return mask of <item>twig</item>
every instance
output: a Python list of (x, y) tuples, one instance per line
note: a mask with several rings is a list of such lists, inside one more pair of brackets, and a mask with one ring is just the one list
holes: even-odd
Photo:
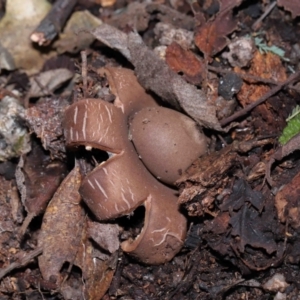
[(86, 51), (81, 51), (82, 67), (82, 72), (83, 88), (83, 93), (85, 99), (87, 96), (87, 56)]
[(32, 220), (36, 215), (33, 213), (28, 213), (20, 229), (19, 228), (18, 237), (21, 241), (23, 237), (24, 236), (27, 229)]
[(300, 76), (300, 71), (298, 71), (290, 76), (287, 80), (281, 83), (280, 83), (256, 101), (250, 104), (243, 109), (235, 113), (229, 117), (224, 119), (220, 121), (221, 126), (224, 126), (238, 118), (243, 116), (256, 107), (264, 102), (269, 98), (275, 94), (285, 86), (289, 84), (295, 80)]
[(78, 0), (57, 0), (52, 7), (52, 8), (45, 18), (42, 20), (36, 29), (31, 35), (31, 40), (37, 43), (41, 46), (46, 46), (50, 44), (50, 43), (56, 36), (61, 30), (72, 11), (74, 7)]
[(254, 24), (252, 25), (252, 29), (255, 31), (257, 31), (261, 25), (262, 22), (265, 17), (273, 10), (277, 3), (277, 1), (273, 1), (275, 2), (270, 3), (268, 7), (267, 7), (265, 11), (261, 16), (260, 18), (256, 20)]
[(36, 248), (36, 249), (29, 253), (20, 260), (12, 263), (7, 267), (3, 269), (0, 270), (0, 280), (10, 272), (15, 269), (26, 266), (32, 259), (38, 256), (43, 252), (43, 248), (41, 247)]

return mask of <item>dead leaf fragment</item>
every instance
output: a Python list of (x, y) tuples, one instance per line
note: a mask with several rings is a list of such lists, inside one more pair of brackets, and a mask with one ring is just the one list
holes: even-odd
[[(21, 200), (25, 208), (28, 213), (27, 218), (28, 223), (34, 217), (43, 212), (51, 198), (57, 189), (64, 176), (66, 169), (66, 165), (60, 161), (52, 161), (49, 156), (45, 153), (40, 145), (34, 141), (32, 151), (26, 156), (21, 156), (16, 172), (16, 177), (17, 185), (21, 195)], [(24, 230), (26, 230), (27, 225), (24, 225)]]
[(102, 299), (109, 287), (111, 283), (116, 267), (118, 259), (118, 253), (117, 251), (110, 255), (99, 248), (95, 248), (95, 243), (90, 242), (87, 226), (87, 224), (85, 224), (83, 231), (80, 247), (77, 253), (76, 259), (74, 263), (81, 268), (84, 281), (83, 289), (84, 299), (95, 300)]
[[(119, 13), (114, 15), (108, 20), (108, 24), (109, 24), (120, 29), (127, 29), (128, 31), (128, 27), (134, 28), (135, 30), (139, 32), (144, 31), (148, 28), (148, 24), (150, 20), (150, 15), (146, 10), (147, 3), (146, 2), (142, 3), (134, 1), (134, 2), (129, 3), (123, 11)], [(101, 0), (104, 2), (109, 2), (113, 0), (111, 0)]]
[(62, 160), (64, 159), (66, 154), (64, 141), (63, 132), (61, 121), (63, 117), (64, 109), (69, 103), (63, 98), (55, 97), (50, 98), (44, 98), (38, 101), (36, 105), (26, 110), (25, 117), (26, 121), (29, 123), (30, 128), (41, 140), (43, 146), (45, 150), (49, 150), (52, 158), (56, 158)]
[(198, 26), (195, 30), (195, 38), (194, 40), (196, 45), (199, 49), (201, 51), (209, 57), (213, 56), (220, 51), (226, 46), (227, 41), (226, 36), (231, 33), (236, 29), (237, 24), (237, 20), (233, 18), (232, 11), (234, 7), (239, 5), (243, 1), (239, 0), (222, 0), (221, 3), (220, 10), (215, 19), (212, 18), (207, 22), (203, 25)]
[(189, 82), (196, 85), (200, 85), (203, 79), (202, 76), (204, 73), (204, 66), (201, 60), (191, 51), (183, 49), (179, 44), (174, 42), (169, 46), (167, 47), (166, 52), (166, 61), (170, 68), (176, 72), (183, 72), (185, 79)]
[(299, 149), (300, 141), (300, 134), (298, 134), (293, 137), (284, 145), (278, 148), (274, 154), (270, 157), (269, 161), (266, 166), (266, 178), (269, 184), (272, 186), (274, 185), (271, 176), (271, 168), (273, 164), (276, 160), (279, 161), (290, 154)]
[[(248, 74), (261, 77), (262, 78), (271, 79), (275, 81), (282, 82), (286, 80), (286, 72), (281, 60), (278, 56), (269, 52), (265, 54), (262, 54), (258, 51), (255, 52)], [(274, 100), (260, 105), (252, 110), (251, 116), (254, 118), (253, 123), (255, 127), (259, 132), (259, 134), (278, 134), (279, 127), (277, 121), (275, 125), (275, 120), (279, 119), (275, 111), (280, 111), (283, 107), (283, 102)], [(237, 98), (242, 105), (244, 107), (254, 102), (270, 90), (269, 86), (265, 84), (260, 84), (254, 83), (244, 82), (237, 96)], [(271, 109), (273, 105), (277, 109)]]
[(230, 223), (233, 228), (231, 232), (231, 236), (239, 236), (239, 240), (238, 240), (236, 245), (241, 253), (244, 253), (246, 245), (250, 245), (254, 248), (262, 248), (266, 250), (268, 254), (274, 253), (277, 249), (277, 245), (275, 242), (273, 234), (270, 229), (268, 224), (265, 224), (265, 213), (261, 215), (255, 210), (244, 205), (243, 208), (231, 217)]
[(36, 76), (30, 78), (30, 83), (31, 85), (30, 92), (29, 92), (31, 97), (38, 97), (45, 96), (50, 94), (58, 88), (64, 83), (69, 80), (73, 77), (73, 73), (69, 70), (64, 68), (58, 68), (60, 69), (51, 70), (40, 73)]
[(300, 193), (300, 172), (295, 177), (276, 194), (275, 199), (275, 207), (276, 207), (279, 220), (284, 223), (287, 221), (295, 229), (300, 227), (300, 201), (299, 197)]
[(279, 6), (283, 6), (285, 10), (291, 12), (293, 18), (297, 18), (295, 17), (300, 16), (300, 5), (299, 1), (291, 0), (277, 0), (277, 5)]
[(67, 52), (72, 53), (76, 53), (84, 49), (88, 48), (90, 44), (94, 41), (94, 38), (88, 31), (93, 29), (100, 25), (102, 21), (94, 16), (88, 11), (77, 11), (72, 14), (65, 27), (63, 31), (64, 32), (59, 35), (59, 39), (53, 44), (59, 54)]
[(45, 213), (38, 241), (38, 245), (43, 248), (43, 253), (39, 258), (39, 267), (42, 274), (43, 278), (47, 280), (55, 278), (57, 283), (61, 282), (61, 277), (60, 272), (62, 267), (65, 262), (73, 263), (80, 244), (84, 220), (84, 211), (80, 204), (81, 198), (78, 191), (81, 183), (81, 176), (79, 166), (76, 165), (74, 168), (64, 180), (50, 202)]
[(113, 253), (119, 249), (119, 237), (118, 239), (119, 231), (118, 226), (113, 224), (105, 224), (93, 222), (89, 222), (88, 225), (88, 233), (91, 238), (103, 249), (111, 253)]
[(235, 183), (233, 187), (232, 193), (229, 198), (224, 201), (221, 205), (220, 207), (222, 211), (235, 210), (235, 211), (239, 210), (247, 201), (250, 204), (259, 211), (263, 210), (263, 205), (264, 203), (262, 194), (258, 191), (254, 191), (247, 182), (241, 179), (240, 179), (235, 182)]
[(180, 28), (188, 30), (193, 30), (195, 22), (194, 18), (192, 16), (182, 13), (177, 10), (170, 7), (166, 5), (159, 3), (151, 2), (146, 8), (148, 13), (152, 14), (156, 13), (155, 17), (163, 23), (170, 24), (176, 27), (176, 28)]

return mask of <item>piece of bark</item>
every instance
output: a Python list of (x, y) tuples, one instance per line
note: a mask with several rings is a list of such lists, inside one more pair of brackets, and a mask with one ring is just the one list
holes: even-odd
[(57, 0), (52, 7), (50, 11), (31, 35), (31, 40), (37, 43), (41, 46), (45, 46), (49, 45), (52, 40), (56, 37), (58, 33), (60, 33), (61, 29), (64, 25), (67, 19), (71, 13), (77, 1), (78, 0)]
[(127, 35), (113, 27), (106, 24), (103, 24), (91, 32), (96, 38), (111, 48), (115, 49), (122, 53), (134, 66), (136, 75), (141, 85), (148, 90), (152, 91), (168, 103), (178, 110), (182, 109), (190, 116), (201, 125), (213, 129), (223, 131), (227, 129), (222, 128), (216, 116), (216, 106), (208, 101), (203, 91), (190, 84), (169, 68), (167, 64), (163, 61), (151, 50), (146, 46), (138, 34), (132, 32)]

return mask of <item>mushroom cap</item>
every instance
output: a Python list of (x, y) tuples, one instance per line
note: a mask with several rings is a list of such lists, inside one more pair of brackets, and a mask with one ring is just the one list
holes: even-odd
[(168, 184), (173, 184), (188, 167), (200, 156), (206, 153), (207, 147), (207, 141), (205, 135), (198, 130), (197, 125), (192, 119), (176, 111), (162, 107), (149, 107), (141, 110), (134, 115), (130, 123), (130, 133), (135, 147), (141, 159), (150, 172), (161, 181)]

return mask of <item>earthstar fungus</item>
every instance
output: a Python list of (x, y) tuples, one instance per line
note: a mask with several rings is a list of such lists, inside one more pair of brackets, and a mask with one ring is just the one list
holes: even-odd
[(128, 136), (128, 125), (130, 117), (135, 119), (134, 114), (146, 108), (164, 110), (144, 90), (138, 83), (132, 70), (114, 68), (105, 68), (99, 72), (106, 75), (112, 92), (115, 94), (116, 98), (113, 105), (100, 99), (85, 99), (75, 103), (66, 109), (64, 120), (64, 130), (66, 142), (69, 147), (83, 145), (88, 149), (92, 147), (109, 152), (113, 154), (108, 160), (98, 165), (84, 179), (80, 189), (80, 193), (83, 199), (97, 218), (102, 221), (112, 219), (129, 214), (140, 205), (145, 205), (145, 216), (144, 225), (140, 233), (136, 238), (124, 241), (121, 246), (123, 250), (143, 262), (149, 264), (159, 264), (171, 260), (181, 248), (186, 235), (187, 220), (179, 211), (177, 200), (177, 192), (161, 183), (152, 176), (142, 162)]
[(192, 119), (176, 111), (162, 107), (146, 107), (136, 113), (130, 125), (130, 134), (135, 147), (142, 160), (145, 165), (153, 175), (163, 182), (172, 185), (193, 162), (196, 159), (206, 153), (207, 147), (206, 137), (201, 133)]

